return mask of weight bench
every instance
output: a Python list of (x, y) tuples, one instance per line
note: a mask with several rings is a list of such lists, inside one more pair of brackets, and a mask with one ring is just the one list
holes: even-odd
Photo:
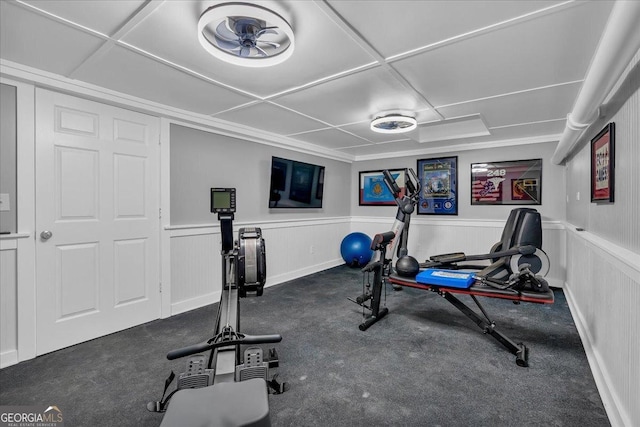
[[(436, 284), (420, 283), (414, 278), (403, 277), (391, 272), (387, 279), (390, 284), (435, 292), (444, 298), (478, 325), (483, 332), (490, 335), (497, 340), (510, 352), (516, 356), (517, 366), (528, 367), (528, 348), (522, 343), (516, 343), (504, 334), (496, 329), (495, 322), (490, 319), (486, 311), (476, 297), (496, 298), (510, 300), (515, 303), (525, 302), (543, 304), (554, 304), (554, 292), (546, 286), (544, 291), (504, 289), (499, 289), (485, 284), (479, 279), (474, 279), (471, 285), (466, 288), (451, 287)], [(454, 294), (465, 294), (471, 296), (481, 312), (482, 316), (458, 299)]]

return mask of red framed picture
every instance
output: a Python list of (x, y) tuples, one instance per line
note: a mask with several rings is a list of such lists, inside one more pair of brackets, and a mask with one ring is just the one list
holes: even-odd
[(615, 124), (612, 122), (605, 126), (591, 141), (591, 202), (600, 203), (614, 203), (614, 165), (615, 153), (614, 149), (615, 141)]

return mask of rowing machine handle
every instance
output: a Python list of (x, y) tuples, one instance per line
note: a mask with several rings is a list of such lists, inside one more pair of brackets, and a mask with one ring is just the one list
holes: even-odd
[(246, 335), (240, 340), (240, 344), (254, 344), (273, 343), (277, 343), (282, 341), (282, 336), (279, 334), (272, 334), (270, 335), (256, 335), (254, 336), (250, 335)]
[(193, 345), (170, 351), (167, 355), (167, 360), (172, 360), (191, 355), (205, 351), (211, 349), (211, 345), (207, 342), (197, 344)]

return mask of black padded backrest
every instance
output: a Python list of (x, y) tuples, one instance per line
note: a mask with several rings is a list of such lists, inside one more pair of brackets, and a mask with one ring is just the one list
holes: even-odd
[(535, 209), (525, 208), (520, 208), (521, 209), (516, 227), (513, 234), (512, 246), (533, 245), (542, 250), (542, 239), (541, 216)]

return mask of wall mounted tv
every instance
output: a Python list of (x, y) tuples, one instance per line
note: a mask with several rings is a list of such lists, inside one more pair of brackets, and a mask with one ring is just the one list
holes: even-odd
[(322, 206), (325, 167), (277, 157), (272, 157), (269, 202), (269, 208), (321, 208)]

